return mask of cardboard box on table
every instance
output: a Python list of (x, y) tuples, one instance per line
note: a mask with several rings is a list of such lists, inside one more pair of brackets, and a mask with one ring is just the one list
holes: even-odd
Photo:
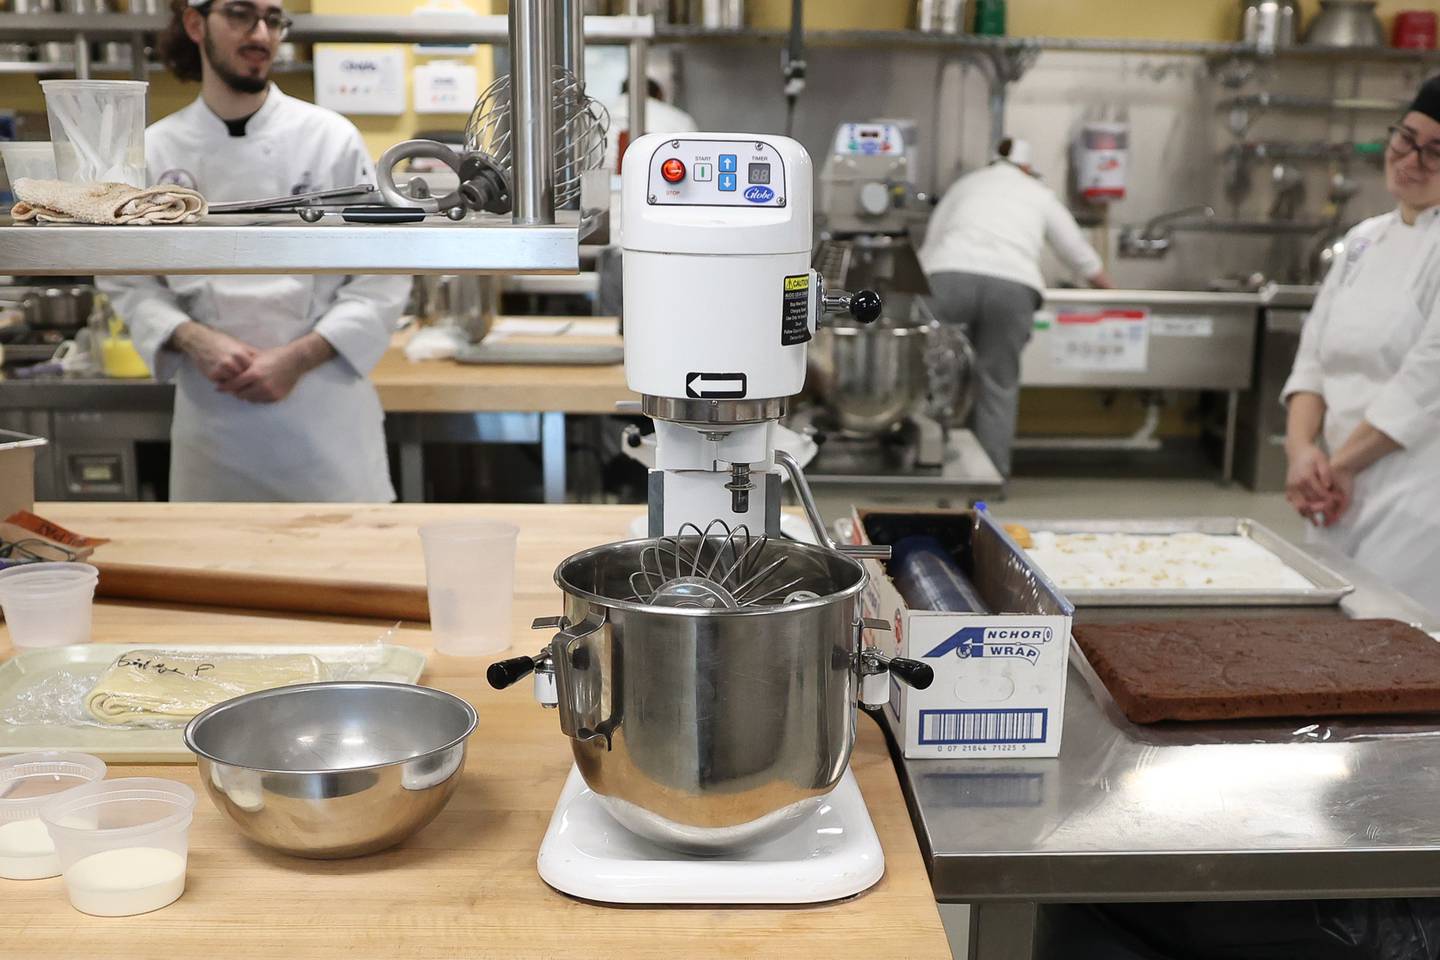
[(961, 569), (992, 613), (980, 614), (910, 609), (879, 561), (865, 561), (872, 578), (861, 597), (864, 616), (889, 622), (891, 631), (870, 630), (866, 639), (890, 655), (920, 660), (931, 665), (936, 677), (928, 690), (916, 690), (892, 680), (887, 713), (906, 758), (1033, 758), (1058, 756), (1060, 752), (1073, 606), (1031, 562), (1025, 553), (985, 511), (885, 511), (856, 509), (852, 513), (848, 537), (852, 543), (894, 543), (906, 536), (930, 533), (955, 552)]

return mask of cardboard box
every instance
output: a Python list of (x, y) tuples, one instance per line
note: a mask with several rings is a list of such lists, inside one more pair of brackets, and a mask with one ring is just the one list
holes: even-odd
[(936, 673), (933, 684), (921, 692), (892, 680), (887, 713), (907, 758), (1007, 757), (1030, 758), (1058, 756), (1061, 745), (1073, 607), (986, 512), (893, 512), (856, 510), (851, 517), (851, 542), (892, 544), (906, 536), (931, 533), (956, 553), (960, 567), (992, 614), (958, 613), (910, 609), (879, 561), (865, 561), (872, 577), (862, 596), (863, 615), (891, 623), (891, 632), (870, 631), (867, 639), (892, 656), (902, 656), (928, 663)]
[(0, 520), (19, 511), (28, 511), (33, 508), (35, 489), (35, 458), (37, 450), (48, 443), (45, 439), (0, 429)]

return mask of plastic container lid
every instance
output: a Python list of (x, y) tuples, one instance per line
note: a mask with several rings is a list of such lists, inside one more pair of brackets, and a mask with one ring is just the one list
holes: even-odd
[(97, 91), (112, 90), (118, 93), (143, 92), (149, 85), (149, 81), (123, 80), (88, 80), (66, 79), (40, 80), (42, 89), (63, 92), (69, 90), (93, 90)]
[(98, 758), (87, 754), (55, 751), (45, 751), (0, 758), (0, 823), (39, 817), (42, 808), (55, 802), (68, 792), (105, 777), (106, 764)]

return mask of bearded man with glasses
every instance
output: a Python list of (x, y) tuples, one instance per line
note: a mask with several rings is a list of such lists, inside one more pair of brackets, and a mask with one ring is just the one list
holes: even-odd
[[(380, 401), (367, 375), (384, 353), (409, 293), (409, 277), (275, 275), (112, 278), (100, 281), (132, 329), (135, 343), (156, 378), (176, 380), (170, 480), (171, 500), (393, 501)], [(197, 189), (211, 202), (246, 201), (375, 182), (375, 170), (356, 127), (335, 112), (286, 96), (270, 79), (277, 51), (292, 23), (280, 3), (262, 0), (174, 0), (171, 22), (159, 45), (167, 65), (179, 79), (200, 82), (200, 96), (190, 105), (146, 129), (147, 164), (151, 183), (175, 183)]]

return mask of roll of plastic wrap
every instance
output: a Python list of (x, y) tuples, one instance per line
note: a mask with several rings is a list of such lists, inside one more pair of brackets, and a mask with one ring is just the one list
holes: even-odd
[(939, 540), (929, 535), (905, 537), (894, 545), (889, 567), (890, 577), (910, 609), (950, 612), (967, 612), (985, 614), (990, 612), (974, 587)]

